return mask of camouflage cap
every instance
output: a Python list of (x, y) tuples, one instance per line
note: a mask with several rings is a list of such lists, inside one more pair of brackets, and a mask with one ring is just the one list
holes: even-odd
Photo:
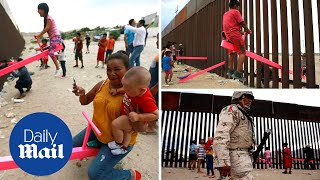
[(253, 100), (254, 98), (252, 91), (236, 91), (233, 93), (232, 100), (232, 101), (236, 100), (240, 98), (244, 95), (248, 95), (252, 97)]

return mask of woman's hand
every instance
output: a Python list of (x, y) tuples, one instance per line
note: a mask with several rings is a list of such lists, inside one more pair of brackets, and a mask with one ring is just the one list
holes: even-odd
[(85, 94), (85, 90), (81, 87), (74, 84), (73, 87), (73, 91), (72, 92), (77, 96), (84, 96)]

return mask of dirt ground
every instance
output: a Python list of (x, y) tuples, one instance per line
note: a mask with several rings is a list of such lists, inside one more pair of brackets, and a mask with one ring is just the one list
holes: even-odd
[[(261, 170), (257, 169), (254, 169), (253, 174), (255, 180), (268, 180), (272, 179), (277, 180), (318, 180), (320, 179), (320, 170), (292, 170), (292, 174), (283, 174), (281, 173), (285, 170), (279, 169), (265, 169)], [(219, 178), (219, 173), (216, 169), (215, 172), (214, 170), (216, 178), (210, 178), (206, 176), (206, 169), (202, 169), (203, 173), (199, 174), (198, 174), (196, 170), (189, 170), (185, 168), (162, 168), (162, 179), (169, 180), (183, 180), (200, 179), (198, 180), (210, 179), (214, 180)]]
[[(28, 70), (36, 73), (32, 76), (33, 82), (32, 88), (25, 98), (23, 103), (14, 103), (10, 100), (19, 93), (14, 87), (15, 81), (8, 82), (0, 94), (0, 157), (10, 155), (8, 143), (11, 132), (14, 126), (14, 122), (31, 113), (38, 112), (49, 112), (63, 119), (70, 129), (73, 136), (85, 128), (87, 124), (81, 112), (85, 110), (92, 118), (92, 104), (85, 106), (81, 106), (76, 96), (71, 91), (73, 82), (72, 77), (76, 79), (78, 85), (82, 86), (88, 91), (97, 83), (106, 78), (106, 70), (102, 68), (95, 68), (98, 47), (96, 42), (92, 42), (90, 46), (90, 54), (85, 54), (85, 46), (83, 52), (85, 69), (75, 68), (71, 67), (75, 64), (73, 51), (74, 45), (71, 40), (66, 40), (66, 60), (67, 74), (66, 78), (54, 77), (54, 73), (55, 69), (53, 63), (49, 57), (49, 64), (51, 67), (45, 70), (39, 70), (40, 61), (32, 63), (27, 66)], [(158, 135), (147, 135), (139, 134), (137, 143), (128, 156), (123, 159), (123, 168), (128, 169), (133, 168), (138, 170), (142, 173), (143, 179), (158, 179)], [(45, 179), (88, 179), (87, 174), (87, 170), (92, 158), (88, 158), (90, 160), (81, 162), (82, 166), (80, 168), (76, 166), (77, 161), (69, 161), (63, 169), (53, 175), (45, 177)], [(144, 50), (141, 56), (141, 64), (148, 69), (154, 57), (159, 52), (156, 48), (156, 37), (150, 37)], [(44, 179), (44, 177), (36, 177), (28, 174), (19, 169), (0, 171), (0, 179)], [(31, 39), (26, 37), (26, 51), (23, 52), (23, 57), (27, 57), (34, 54), (35, 50), (29, 50), (30, 46), (37, 47), (37, 45), (28, 43)], [(115, 43), (115, 51), (126, 49), (124, 47), (123, 36)], [(6, 118), (5, 113), (11, 112), (15, 114), (15, 118)]]
[[(179, 79), (177, 77), (183, 76), (187, 74), (188, 73), (184, 70), (189, 66), (185, 65), (179, 65), (175, 64), (175, 68), (173, 70), (173, 75), (172, 82), (175, 84), (168, 86), (170, 87), (161, 87), (164, 89), (209, 89), (213, 88), (226, 89), (244, 89), (249, 88), (240, 82), (236, 80), (230, 79), (226, 79), (214, 73), (209, 73), (207, 72), (199, 76), (193, 78), (188, 81), (183, 83), (179, 83)], [(197, 72), (201, 70), (193, 67), (191, 69), (192, 73), (196, 73)], [(162, 72), (162, 84), (166, 84), (164, 79), (166, 73)]]

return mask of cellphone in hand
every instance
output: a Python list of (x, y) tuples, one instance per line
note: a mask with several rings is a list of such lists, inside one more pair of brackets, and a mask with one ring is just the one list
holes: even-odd
[(76, 86), (76, 82), (74, 78), (73, 77), (74, 85), (75, 86)]

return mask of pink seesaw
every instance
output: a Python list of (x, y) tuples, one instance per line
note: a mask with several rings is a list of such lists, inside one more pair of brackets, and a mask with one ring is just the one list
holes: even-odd
[[(7, 64), (11, 65), (7, 67), (0, 70), (0, 77), (10, 73), (11, 72), (20, 68), (24, 66), (40, 59), (44, 57), (49, 55), (49, 50), (45, 50), (40, 53), (27, 58), (19, 62), (12, 62)], [(60, 43), (54, 51), (56, 52), (63, 49), (63, 47)], [(40, 46), (39, 40), (37, 38), (38, 45)]]
[[(207, 68), (198, 72), (193, 74), (189, 74), (181, 77), (177, 77), (180, 79), (179, 82), (179, 83), (183, 83), (193, 78), (203, 74), (209, 71), (213, 70), (222, 66), (226, 64), (226, 62), (224, 61), (222, 62), (221, 62), (217, 64)], [(207, 57), (185, 57), (189, 59), (196, 58), (201, 58), (199, 59), (198, 60), (202, 59), (200, 60), (207, 60)], [(243, 36), (244, 40), (246, 36), (246, 32)], [(232, 47), (233, 49), (233, 46), (231, 43)], [(177, 58), (178, 60), (178, 57)]]
[(180, 56), (175, 57), (178, 59), (176, 60), (198, 60), (205, 61), (209, 59), (206, 57), (194, 57)]
[(215, 65), (205, 69), (193, 74), (191, 74), (185, 78), (184, 79), (180, 79), (179, 82), (179, 83), (183, 83), (195, 77), (205, 73), (207, 72), (215, 69), (226, 64), (226, 62), (224, 61)]
[[(80, 147), (76, 147), (72, 149), (72, 153), (69, 159), (70, 160), (81, 160), (85, 158), (95, 156), (98, 154), (99, 150), (99, 148), (97, 148), (87, 147), (87, 144), (89, 136), (91, 129), (99, 136), (101, 136), (101, 132), (100, 131), (95, 125), (85, 112), (82, 112), (83, 115), (88, 122), (88, 123), (85, 135), (82, 146)], [(7, 156), (3, 157), (0, 157), (0, 170), (8, 170), (12, 169), (19, 168), (12, 158), (11, 156)]]
[[(256, 60), (263, 63), (275, 68), (279, 69), (282, 77), (282, 66), (263, 57), (251, 52), (247, 50), (246, 49), (246, 54), (244, 54), (248, 57)], [(221, 45), (221, 47), (234, 51), (234, 45), (226, 40), (222, 40)], [(302, 73), (301, 77), (302, 79), (306, 79), (306, 78)], [(289, 74), (293, 74), (293, 70), (289, 70)], [(244, 35), (244, 39), (246, 36), (246, 32)]]

